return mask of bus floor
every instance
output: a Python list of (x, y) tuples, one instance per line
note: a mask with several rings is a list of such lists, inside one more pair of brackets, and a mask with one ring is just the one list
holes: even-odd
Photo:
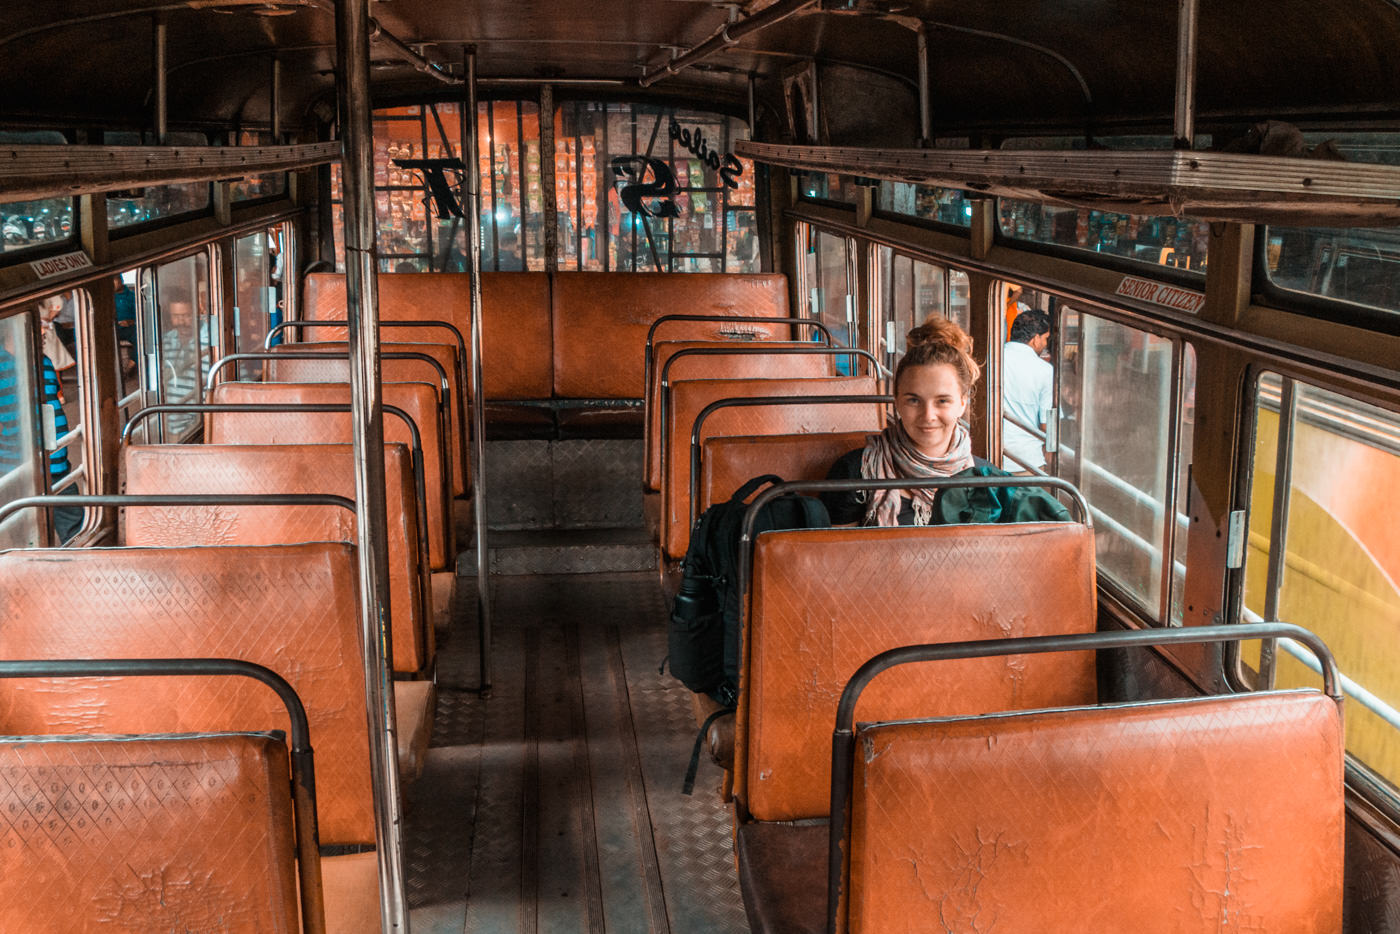
[(424, 775), (406, 791), (405, 858), (413, 934), (550, 934), (554, 932), (713, 934), (747, 931), (733, 860), (730, 811), (719, 798), (720, 771), (705, 756), (693, 797), (680, 792), (695, 733), (688, 691), (657, 669), (666, 653), (665, 612), (654, 573), (495, 576), (493, 689), (485, 699), (472, 690), (477, 682), (474, 578), (462, 578), (453, 626), (440, 643), (437, 717)]

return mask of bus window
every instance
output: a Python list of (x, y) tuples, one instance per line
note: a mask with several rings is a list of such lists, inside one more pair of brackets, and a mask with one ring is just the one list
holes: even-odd
[[(219, 351), (217, 322), (210, 305), (209, 263), (207, 254), (198, 253), (143, 272), (141, 293), (143, 313), (147, 403), (198, 403), (202, 397), (203, 379)], [(199, 423), (198, 417), (190, 412), (163, 416), (163, 441), (170, 442), (182, 440), (194, 433)]]
[[(84, 373), (78, 362), (87, 358), (85, 351), (89, 330), (91, 299), (84, 289), (46, 296), (39, 304), (42, 371), (39, 386), (41, 393), (41, 414), (45, 445), (49, 452), (49, 491), (57, 493), (81, 493), (87, 490), (84, 442)], [(78, 509), (55, 510), (54, 530), (60, 541), (68, 541), (81, 525), (82, 511)]]
[[(1400, 749), (1394, 726), (1400, 719), (1400, 671), (1393, 648), (1400, 621), (1400, 534), (1384, 491), (1400, 488), (1400, 415), (1278, 374), (1265, 372), (1256, 385), (1254, 458), (1251, 479), (1248, 541), (1242, 587), (1245, 619), (1280, 619), (1312, 630), (1328, 644), (1343, 674), (1371, 694), (1348, 702), (1346, 723), (1347, 749), (1393, 785), (1400, 784)], [(1319, 683), (1282, 642), (1273, 657), (1261, 659), (1258, 642), (1242, 652), (1245, 665), (1282, 688)]]
[[(266, 337), (273, 323), (273, 316), (278, 310), (278, 284), (274, 276), (281, 274), (278, 267), (280, 228), (272, 228), (237, 239), (234, 245), (235, 308), (233, 318), (236, 352), (245, 353), (261, 351)], [(238, 380), (261, 380), (262, 366), (260, 361), (241, 361), (239, 365)]]
[(876, 192), (875, 207), (880, 212), (917, 218), (957, 227), (970, 227), (972, 212), (971, 202), (962, 190), (899, 182), (881, 181)]
[[(34, 359), (33, 336), (35, 332), (31, 314), (17, 314), (0, 321), (0, 504), (37, 494), (43, 490), (40, 463), (42, 435), (37, 412), (38, 388), (30, 362)], [(27, 510), (9, 518), (0, 529), (0, 547), (27, 547), (40, 544), (40, 518), (34, 510)]]
[(919, 260), (894, 252), (890, 247), (878, 246), (875, 264), (878, 277), (875, 290), (880, 317), (877, 345), (886, 366), (892, 368), (906, 348), (907, 333), (934, 314), (952, 319), (967, 331), (970, 327), (969, 286), (966, 272)]
[[(1168, 484), (1179, 490), (1182, 477), (1168, 477), (1172, 420), (1182, 418), (1172, 391), (1175, 347), (1172, 341), (1071, 308), (1062, 312), (1056, 343), (1058, 474), (1074, 482), (1086, 496), (1095, 517), (1097, 557), (1100, 571), (1159, 621), (1173, 611), (1164, 596), (1163, 554), (1173, 554), (1166, 547), (1168, 529), (1165, 522)], [(1181, 442), (1178, 464), (1190, 463), (1190, 448)]]

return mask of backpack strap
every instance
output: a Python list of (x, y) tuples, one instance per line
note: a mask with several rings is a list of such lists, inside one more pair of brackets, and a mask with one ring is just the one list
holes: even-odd
[(746, 500), (751, 495), (766, 484), (783, 482), (782, 478), (776, 475), (767, 474), (752, 478), (739, 488), (729, 501), (731, 503), (740, 503)]
[(700, 757), (704, 741), (710, 727), (716, 720), (725, 715), (734, 714), (734, 709), (726, 707), (712, 712), (701, 725), (697, 734), (683, 784), (683, 794), (688, 795), (692, 794), (698, 770)]

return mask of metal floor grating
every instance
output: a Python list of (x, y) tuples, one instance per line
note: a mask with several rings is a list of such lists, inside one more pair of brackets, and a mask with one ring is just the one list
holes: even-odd
[(712, 934), (747, 931), (733, 860), (730, 810), (719, 800), (720, 771), (705, 761), (693, 797), (679, 792), (695, 731), (688, 691), (657, 670), (665, 651), (665, 613), (654, 571), (645, 573), (502, 577), (494, 578), (493, 689), (487, 697), (461, 687), (476, 685), (475, 583), (463, 578), (452, 630), (440, 637), (438, 710), (425, 774), (406, 791), (405, 848), (414, 932), (562, 932)]

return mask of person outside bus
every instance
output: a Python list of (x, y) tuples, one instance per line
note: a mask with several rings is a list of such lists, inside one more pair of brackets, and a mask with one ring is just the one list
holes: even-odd
[[(828, 473), (828, 479), (893, 479), (1007, 475), (971, 452), (971, 434), (961, 421), (981, 370), (971, 356), (972, 338), (954, 322), (936, 316), (907, 334), (907, 351), (898, 364), (894, 376), (895, 420), (880, 433), (869, 436), (866, 447), (852, 450), (837, 460)], [(929, 525), (950, 522), (989, 522), (1068, 518), (1068, 512), (1052, 497), (1037, 488), (1013, 487), (939, 491), (934, 489), (859, 491), (822, 494), (834, 526), (860, 523), (868, 526)]]
[(1003, 470), (1027, 474), (1043, 469), (1046, 463), (1042, 439), (1013, 423), (1012, 418), (1025, 425), (1044, 428), (1043, 415), (1052, 406), (1054, 377), (1052, 365), (1041, 357), (1049, 344), (1050, 324), (1048, 316), (1040, 311), (1026, 310), (1016, 316), (1003, 351), (1003, 382), (1002, 391), (1003, 423)]

